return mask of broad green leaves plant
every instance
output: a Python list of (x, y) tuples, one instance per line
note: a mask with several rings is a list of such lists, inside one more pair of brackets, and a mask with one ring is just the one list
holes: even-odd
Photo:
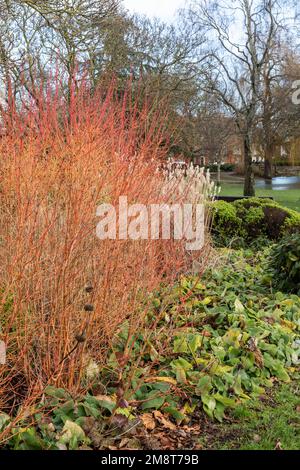
[[(174, 287), (173, 309), (183, 296), (188, 296), (185, 305), (185, 316), (176, 318), (178, 331), (175, 330), (171, 339), (172, 353), (160, 359), (160, 365), (154, 367), (155, 376), (159, 377), (163, 365), (163, 376), (168, 375), (177, 381), (177, 389), (187, 390), (193, 403), (203, 406), (204, 411), (211, 417), (221, 421), (228, 409), (233, 408), (239, 403), (264, 393), (265, 388), (272, 387), (275, 381), (288, 382), (295, 369), (300, 362), (300, 300), (298, 296), (289, 297), (281, 293), (273, 293), (265, 281), (267, 256), (255, 258), (253, 253), (241, 251), (237, 252), (227, 251), (228, 263), (220, 269), (207, 272), (201, 284), (191, 277), (182, 279), (179, 285)], [(172, 386), (173, 396), (179, 410), (181, 405), (180, 392), (177, 399)], [(161, 410), (167, 409), (169, 404), (167, 398), (161, 401)], [(154, 401), (153, 408), (157, 407), (160, 401)], [(152, 400), (148, 400), (147, 410), (152, 404)], [(164, 341), (163, 335), (155, 340)]]
[[(37, 426), (33, 427), (26, 420), (13, 430), (14, 437), (8, 443), (9, 448), (28, 449), (55, 449), (59, 448), (76, 449), (83, 445), (89, 445), (89, 440), (83, 428), (86, 418), (105, 423), (113, 416), (120, 415), (129, 421), (140, 414), (158, 410), (178, 424), (190, 419), (197, 408), (203, 409), (210, 418), (222, 421), (228, 412), (241, 403), (261, 395), (276, 382), (288, 383), (300, 367), (300, 298), (296, 295), (273, 291), (266, 277), (266, 267), (268, 263), (268, 251), (256, 255), (249, 251), (236, 251), (224, 250), (219, 254), (226, 258), (226, 263), (219, 268), (207, 271), (201, 282), (193, 276), (182, 277), (171, 291), (163, 287), (155, 295), (156, 300), (149, 311), (148, 324), (132, 342), (131, 354), (122, 377), (127, 386), (124, 398), (125, 402), (120, 408), (117, 398), (118, 390), (113, 382), (120, 371), (116, 353), (112, 351), (107, 366), (100, 374), (101, 383), (105, 383), (106, 395), (87, 395), (76, 400), (67, 391), (50, 386), (45, 389), (45, 403), (51, 410), (51, 426), (43, 422), (43, 411), (36, 415)], [(116, 336), (116, 351), (122, 352), (128, 339), (128, 323)], [(165, 314), (160, 316), (155, 328), (151, 328), (159, 305), (164, 305)], [(8, 415), (0, 414), (0, 429), (9, 425), (11, 421)]]
[(273, 270), (274, 284), (277, 288), (284, 290), (283, 291), (296, 293), (300, 294), (300, 233), (296, 233), (285, 237), (272, 249), (270, 256), (270, 265)]

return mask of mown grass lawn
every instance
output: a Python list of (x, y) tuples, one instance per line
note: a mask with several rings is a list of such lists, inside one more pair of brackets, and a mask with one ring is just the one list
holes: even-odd
[[(256, 189), (256, 196), (274, 197), (272, 198), (276, 201), (282, 205), (294, 210), (300, 212), (300, 190), (298, 189), (283, 190), (261, 189)], [(221, 191), (220, 195), (225, 196), (243, 196), (243, 188), (242, 184), (231, 183), (226, 183), (221, 185)]]
[(204, 448), (223, 450), (228, 450), (232, 449), (239, 450), (300, 450), (300, 388), (299, 383), (294, 382), (291, 384), (286, 384), (278, 388), (273, 394), (239, 407), (235, 410), (229, 423), (215, 426), (211, 431), (208, 430), (207, 437), (203, 439), (202, 444)]

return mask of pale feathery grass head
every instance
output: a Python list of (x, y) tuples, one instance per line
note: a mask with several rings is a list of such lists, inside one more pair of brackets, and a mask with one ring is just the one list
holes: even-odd
[(208, 200), (214, 198), (217, 193), (217, 188), (215, 184), (211, 179), (209, 170), (206, 170), (202, 167), (195, 165), (191, 162), (185, 168), (177, 167), (169, 160), (163, 172), (165, 183), (163, 190), (166, 193), (174, 192), (174, 199), (179, 198), (185, 203), (196, 204), (204, 203)]

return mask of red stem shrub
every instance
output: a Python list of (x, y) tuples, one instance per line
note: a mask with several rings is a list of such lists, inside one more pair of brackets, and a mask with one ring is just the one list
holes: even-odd
[(117, 206), (120, 195), (127, 195), (129, 203), (155, 203), (168, 202), (168, 195), (162, 191), (164, 181), (158, 165), (166, 158), (168, 138), (164, 124), (166, 120), (162, 108), (153, 110), (150, 103), (138, 106), (129, 92), (120, 98), (113, 86), (105, 93), (99, 89), (92, 96), (85, 82), (66, 100), (60, 96), (59, 86), (51, 87), (32, 98), (24, 96), (17, 103), (11, 98), (1, 112), (0, 165), (0, 217), (0, 339), (7, 344), (7, 364), (0, 367), (0, 409), (8, 410), (17, 406), (26, 398), (40, 395), (47, 384), (64, 387), (75, 393), (82, 387), (82, 380), (88, 360), (92, 359), (99, 365), (103, 364), (118, 326), (127, 318), (132, 335), (140, 327), (144, 314), (141, 308), (141, 299), (163, 282), (172, 282), (178, 274), (187, 268), (189, 262), (183, 241), (119, 240), (99, 240), (96, 236), (96, 208), (102, 201)]

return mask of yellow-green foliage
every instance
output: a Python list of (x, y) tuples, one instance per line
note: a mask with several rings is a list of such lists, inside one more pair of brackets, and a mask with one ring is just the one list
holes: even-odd
[(210, 209), (212, 210), (213, 222), (213, 232), (218, 238), (221, 243), (225, 242), (229, 239), (237, 237), (245, 238), (246, 234), (242, 226), (242, 221), (237, 215), (237, 211), (235, 206), (224, 201), (219, 200), (210, 204)]
[(276, 202), (270, 199), (249, 198), (238, 200), (232, 203), (228, 203), (224, 201), (216, 201), (210, 204), (213, 216), (213, 226), (212, 231), (219, 243), (228, 243), (233, 239), (241, 239), (247, 242), (250, 242), (262, 237), (272, 240), (278, 240), (287, 233), (296, 232), (300, 231), (300, 213), (281, 206)]

